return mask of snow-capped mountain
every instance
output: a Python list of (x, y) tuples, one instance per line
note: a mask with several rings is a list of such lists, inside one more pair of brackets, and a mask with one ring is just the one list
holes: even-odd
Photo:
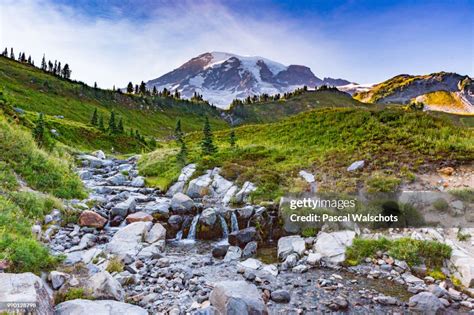
[(307, 66), (293, 65), (288, 66), (260, 57), (239, 56), (234, 54), (222, 52), (212, 52), (203, 54), (190, 60), (178, 68), (156, 79), (147, 82), (147, 87), (151, 90), (154, 86), (159, 90), (167, 89), (173, 91), (177, 89), (181, 93), (182, 97), (189, 98), (196, 92), (203, 95), (204, 99), (221, 108), (228, 108), (233, 99), (266, 93), (270, 95), (292, 91), (305, 85), (311, 88), (325, 84), (333, 85), (334, 81), (343, 85), (350, 83), (346, 80), (326, 78), (322, 80), (315, 76)]

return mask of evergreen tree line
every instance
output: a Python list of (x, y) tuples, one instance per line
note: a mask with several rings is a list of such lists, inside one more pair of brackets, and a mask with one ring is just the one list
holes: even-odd
[[(46, 61), (45, 55), (44, 54), (41, 62), (40, 69), (44, 71), (52, 74), (61, 78), (70, 79), (71, 73), (70, 67), (67, 63), (62, 66), (61, 62), (56, 61), (55, 59), (54, 63), (50, 60)], [(3, 52), (2, 51), (2, 56), (15, 60), (19, 62), (35, 66), (34, 61), (29, 55), (27, 59), (25, 52), (20, 52), (17, 60), (15, 54), (13, 48), (10, 49), (10, 54), (8, 54), (8, 48), (5, 48)]]
[(98, 128), (102, 131), (107, 131), (111, 134), (122, 134), (126, 131), (125, 130), (123, 123), (123, 119), (121, 118), (116, 122), (117, 119), (114, 111), (111, 112), (108, 123), (107, 128), (105, 127), (103, 115), (101, 113), (99, 116), (98, 112), (97, 108), (96, 108), (93, 113), (91, 119), (90, 124)]
[[(179, 91), (175, 90), (173, 93), (169, 90), (165, 88), (161, 91), (156, 90), (158, 89), (154, 85), (152, 90), (148, 89), (144, 81), (141, 81), (140, 85), (136, 84), (134, 86), (132, 82), (129, 82), (127, 86), (126, 91), (128, 94), (133, 94), (143, 96), (150, 96), (169, 97), (177, 99), (181, 99), (181, 95)], [(197, 95), (194, 95), (198, 98), (199, 94), (194, 93)], [(202, 99), (202, 95), (200, 95), (201, 99)]]

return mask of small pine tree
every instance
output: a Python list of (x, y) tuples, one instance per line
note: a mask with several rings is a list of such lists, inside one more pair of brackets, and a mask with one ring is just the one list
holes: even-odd
[(33, 133), (33, 137), (38, 145), (41, 146), (44, 144), (45, 138), (45, 130), (44, 117), (43, 113), (40, 113), (35, 127), (32, 132)]
[(133, 93), (134, 90), (132, 82), (129, 82), (127, 86), (127, 90), (126, 88), (127, 93)]
[(236, 145), (236, 140), (235, 131), (233, 130), (231, 130), (229, 137), (229, 141), (231, 148), (234, 148)]
[(7, 57), (8, 55), (8, 50), (6, 47), (2, 54), (2, 56)]
[(213, 140), (213, 136), (208, 118), (206, 115), (205, 123), (203, 129), (203, 138), (201, 143), (201, 147), (203, 155), (211, 155), (217, 152), (217, 147), (214, 145)]
[(147, 91), (146, 89), (146, 85), (142, 80), (139, 87), (139, 92), (141, 95), (145, 95)]
[(11, 49), (10, 52), (10, 58), (14, 60), (15, 58), (14, 52), (12, 47)]
[(71, 71), (68, 64), (66, 63), (63, 68), (62, 71), (62, 77), (66, 79), (70, 79)]
[(105, 129), (103, 115), (101, 114), (99, 118), (99, 121), (98, 126), (101, 131), (105, 131)]
[(187, 157), (187, 149), (186, 145), (184, 141), (180, 141), (181, 145), (180, 150), (176, 158), (177, 159), (177, 163), (179, 167), (183, 167), (186, 163)]
[(91, 125), (96, 126), (98, 125), (98, 115), (97, 108), (95, 108), (95, 109), (92, 116), (91, 121)]
[(184, 134), (182, 131), (181, 125), (181, 121), (179, 119), (176, 124), (175, 131), (175, 137), (178, 142), (181, 142)]
[(158, 90), (157, 92), (156, 86), (153, 86), (152, 94), (153, 96), (157, 96), (158, 94)]
[(124, 129), (123, 122), (122, 118), (120, 118), (117, 128), (117, 132), (120, 133), (124, 133)]
[(41, 69), (44, 71), (48, 70), (47, 69), (47, 64), (45, 59), (45, 55), (44, 54), (42, 60), (41, 65)]
[(97, 82), (94, 82), (94, 89), (97, 89), (98, 87)]
[(117, 129), (115, 121), (115, 115), (114, 111), (112, 111), (109, 120), (108, 127), (108, 131), (111, 133), (116, 133)]

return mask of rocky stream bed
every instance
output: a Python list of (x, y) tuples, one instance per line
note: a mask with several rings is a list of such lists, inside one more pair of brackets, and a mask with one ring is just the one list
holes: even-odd
[[(62, 267), (39, 278), (32, 274), (14, 274), (0, 273), (0, 285), (2, 293), (21, 302), (29, 299), (38, 302), (38, 314), (281, 314), (318, 314), (326, 312), (342, 312), (362, 314), (399, 314), (416, 311), (429, 313), (470, 313), (474, 307), (473, 289), (459, 292), (449, 280), (443, 281), (417, 275), (404, 261), (395, 260), (382, 252), (377, 259), (367, 259), (364, 264), (349, 268), (341, 266), (345, 249), (356, 236), (375, 237), (370, 231), (321, 231), (316, 237), (286, 236), (278, 224), (278, 209), (248, 204), (248, 196), (257, 187), (248, 181), (241, 188), (222, 177), (216, 168), (201, 176), (194, 177), (195, 165), (186, 166), (176, 183), (165, 193), (146, 187), (144, 179), (137, 172), (137, 157), (121, 160), (106, 157), (100, 150), (92, 155), (80, 155), (82, 166), (77, 172), (90, 192), (88, 199), (69, 201), (68, 207), (81, 209), (76, 222), (64, 224), (64, 219), (58, 210), (47, 216), (42, 224), (32, 227), (39, 239), (43, 240), (55, 254), (66, 255)], [(443, 238), (443, 234), (435, 229), (408, 230), (389, 230), (392, 235), (403, 234), (429, 239)], [(473, 284), (474, 265), (471, 254), (458, 247), (455, 253), (465, 261), (466, 288)], [(77, 298), (64, 302), (57, 297), (64, 297), (75, 290), (82, 293)], [(237, 208), (229, 203), (240, 203)]]

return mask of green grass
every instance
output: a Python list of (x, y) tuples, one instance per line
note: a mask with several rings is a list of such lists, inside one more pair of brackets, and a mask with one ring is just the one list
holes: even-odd
[[(455, 125), (447, 118), (437, 118), (423, 112), (408, 111), (397, 108), (376, 109), (372, 110), (347, 108), (325, 108), (302, 113), (275, 123), (242, 126), (234, 129), (237, 139), (237, 147), (232, 149), (228, 143), (230, 130), (215, 132), (215, 141), (219, 149), (217, 153), (211, 157), (203, 157), (199, 146), (202, 136), (201, 132), (188, 134), (185, 139), (189, 152), (188, 162), (196, 162), (200, 171), (219, 165), (224, 176), (240, 184), (249, 179), (259, 187), (254, 196), (256, 200), (275, 199), (293, 186), (294, 180), (301, 169), (313, 170), (322, 191), (353, 191), (368, 180), (369, 184), (385, 191), (397, 187), (401, 179), (411, 181), (421, 165), (429, 165), (435, 170), (438, 162), (455, 160), (459, 163), (470, 161), (474, 158), (474, 131)], [(139, 165), (140, 171), (148, 177), (151, 183), (160, 183), (167, 187), (179, 174), (179, 168), (176, 163), (177, 144), (171, 142), (154, 152), (143, 156)], [(353, 161), (365, 159), (367, 166), (360, 172), (347, 172), (346, 169)], [(368, 179), (377, 171), (383, 171), (387, 176), (375, 181)]]
[(351, 246), (346, 249), (346, 259), (351, 265), (361, 263), (365, 258), (374, 256), (377, 251), (387, 252), (393, 258), (406, 261), (409, 266), (414, 266), (423, 263), (429, 268), (441, 268), (445, 259), (450, 259), (452, 250), (448, 245), (433, 241), (423, 241), (407, 238), (403, 238), (395, 240), (389, 240), (384, 238), (376, 239), (365, 239), (355, 238)]
[(461, 189), (453, 190), (449, 191), (449, 193), (463, 201), (468, 202), (474, 202), (474, 189), (472, 188), (464, 188), (466, 189)]
[(432, 205), (436, 210), (441, 211), (445, 211), (449, 208), (449, 204), (448, 203), (445, 199), (441, 198), (439, 198), (435, 200)]
[[(89, 149), (102, 149), (110, 152), (112, 147), (120, 153), (138, 152), (135, 141), (126, 137), (113, 138), (90, 125), (90, 118), (97, 107), (99, 115), (103, 115), (106, 125), (112, 110), (116, 113), (117, 119), (122, 118), (124, 122), (126, 133), (131, 129), (140, 131), (142, 135), (164, 139), (171, 137), (177, 120), (181, 119), (184, 131), (193, 131), (201, 128), (205, 116), (208, 116), (215, 128), (223, 128), (228, 125), (220, 116), (220, 112), (214, 107), (202, 102), (193, 102), (160, 97), (141, 97), (133, 95), (122, 94), (109, 90), (95, 89), (82, 83), (61, 79), (44, 72), (34, 67), (16, 62), (0, 56), (0, 89), (8, 103), (31, 113), (41, 112), (48, 116), (48, 124), (59, 131), (61, 141), (71, 146)], [(58, 115), (63, 115), (64, 119), (52, 118)]]

